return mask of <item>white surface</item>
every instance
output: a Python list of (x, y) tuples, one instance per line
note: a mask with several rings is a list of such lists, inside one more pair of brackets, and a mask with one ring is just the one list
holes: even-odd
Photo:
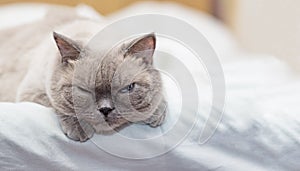
[[(130, 160), (113, 156), (100, 149), (91, 141), (84, 143), (74, 142), (66, 138), (60, 129), (55, 115), (52, 110), (32, 103), (21, 103), (17, 104), (5, 103), (0, 103), (0, 170), (14, 169), (19, 170), (113, 170), (236, 170), (250, 171), (255, 170), (276, 170), (280, 171), (288, 170), (295, 171), (300, 168), (300, 120), (298, 116), (300, 112), (299, 102), (300, 94), (300, 83), (299, 75), (294, 75), (287, 66), (272, 57), (259, 55), (239, 54), (230, 48), (221, 49), (220, 44), (214, 43), (220, 40), (228, 42), (227, 47), (235, 47), (233, 39), (219, 37), (228, 33), (219, 25), (210, 24), (215, 22), (208, 18), (202, 19), (198, 14), (192, 16), (206, 27), (206, 34), (208, 38), (221, 54), (226, 79), (227, 95), (226, 109), (222, 121), (213, 137), (206, 144), (200, 145), (196, 142), (204, 122), (201, 122), (207, 118), (205, 108), (201, 112), (199, 123), (183, 143), (167, 154), (149, 160)], [(121, 131), (127, 135), (141, 135), (145, 132), (149, 135), (160, 133), (165, 127), (152, 129), (146, 126), (136, 125)], [(171, 109), (176, 111), (175, 105), (179, 102), (171, 95), (168, 100), (171, 105)], [(136, 153), (146, 153), (152, 149), (147, 146), (142, 146)], [(146, 6), (132, 7), (129, 11), (145, 10)], [(190, 16), (176, 6), (176, 14)], [(20, 12), (20, 8), (16, 7), (8, 12), (11, 16), (16, 11)], [(171, 115), (168, 122), (176, 121), (175, 117)], [(110, 142), (114, 145), (123, 146), (121, 142)], [(188, 112), (184, 118), (190, 124)], [(163, 8), (172, 11), (174, 7)], [(155, 9), (151, 5), (148, 10)], [(97, 135), (93, 140), (102, 136)], [(170, 93), (174, 89), (169, 89)], [(206, 92), (205, 96), (210, 93)]]
[[(46, 9), (45, 5), (34, 5), (36, 4), (28, 5), (15, 4), (13, 5), (9, 5), (2, 7), (0, 7), (0, 13), (1, 29), (4, 29), (30, 22), (38, 20), (43, 18), (43, 15), (44, 17), (46, 13)], [(34, 8), (35, 8), (35, 10), (31, 10)], [(17, 18), (18, 20), (15, 19)]]
[[(58, 6), (50, 6), (46, 4), (28, 3), (17, 3), (15, 4), (9, 5), (5, 5), (0, 7), (0, 24), (1, 22), (0, 30), (2, 29), (6, 29), (17, 26), (32, 22), (43, 19), (43, 18), (47, 13), (47, 11), (51, 8), (60, 7)], [(97, 19), (102, 18), (94, 9), (88, 6), (84, 5), (79, 5), (74, 8), (78, 15), (79, 16), (91, 18), (95, 18)], [(68, 9), (67, 7), (66, 10)]]

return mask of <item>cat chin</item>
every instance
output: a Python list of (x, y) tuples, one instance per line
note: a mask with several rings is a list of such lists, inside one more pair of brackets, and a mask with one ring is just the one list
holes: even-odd
[(115, 123), (111, 122), (113, 123), (104, 122), (94, 125), (92, 125), (95, 130), (96, 133), (98, 134), (109, 135), (113, 134), (126, 127), (129, 125), (130, 125), (130, 123), (126, 121), (123, 121), (119, 123)]

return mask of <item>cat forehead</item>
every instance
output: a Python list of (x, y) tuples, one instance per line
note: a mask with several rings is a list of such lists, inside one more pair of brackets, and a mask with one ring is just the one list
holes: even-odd
[(145, 68), (147, 67), (143, 62), (142, 58), (136, 58), (131, 55), (125, 57), (126, 49), (122, 46), (117, 46), (109, 51), (105, 52), (94, 51), (89, 49), (84, 51), (85, 52), (81, 54), (81, 58), (78, 62), (76, 68), (80, 71), (82, 75), (84, 80), (96, 80), (96, 86), (101, 86), (106, 87), (112, 83), (113, 79), (116, 79), (120, 82), (117, 84), (126, 84), (133, 80), (135, 76)]
[[(119, 65), (123, 62), (124, 57), (122, 53), (121, 52), (111, 51), (106, 54), (97, 53), (93, 52), (90, 51), (89, 53), (85, 53), (81, 58), (76, 65), (76, 69), (80, 71), (77, 73), (83, 75), (83, 79), (88, 81), (92, 83), (91, 84), (96, 81), (96, 86), (100, 86), (107, 87), (107, 85), (111, 83), (112, 78)], [(90, 80), (95, 80), (93, 81), (89, 81)]]

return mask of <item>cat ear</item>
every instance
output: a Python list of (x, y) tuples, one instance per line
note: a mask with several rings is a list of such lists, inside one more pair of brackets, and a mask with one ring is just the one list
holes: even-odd
[(144, 62), (148, 64), (152, 64), (153, 62), (153, 55), (155, 50), (156, 44), (156, 38), (154, 33), (151, 33), (136, 39), (131, 43), (125, 54), (125, 57), (130, 54), (131, 55), (135, 57), (139, 57), (143, 58)]
[(68, 63), (68, 62), (73, 60), (73, 61), (78, 59), (80, 53), (80, 49), (81, 49), (79, 45), (74, 41), (62, 35), (55, 32), (53, 32), (53, 36), (57, 46), (60, 52), (60, 54), (62, 58), (62, 63)]

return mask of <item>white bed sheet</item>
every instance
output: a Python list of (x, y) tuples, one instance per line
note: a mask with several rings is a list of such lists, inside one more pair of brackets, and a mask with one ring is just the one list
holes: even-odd
[[(230, 38), (229, 33), (213, 20), (202, 14), (195, 14), (179, 7), (170, 5), (160, 6), (156, 4), (138, 4), (110, 17), (124, 16), (131, 12), (136, 14), (139, 10), (150, 12), (154, 9), (164, 9), (174, 15), (179, 14), (189, 19), (191, 15), (204, 26), (198, 27), (206, 36), (220, 55), (223, 65), (226, 79), (227, 101), (223, 119), (214, 135), (207, 143), (200, 145), (197, 140), (203, 124), (207, 117), (206, 113), (207, 108), (202, 108), (198, 125), (193, 130), (189, 136), (178, 146), (168, 153), (155, 158), (142, 160), (132, 160), (115, 157), (100, 149), (91, 141), (84, 143), (74, 142), (65, 137), (60, 129), (53, 110), (33, 103), (0, 103), (0, 166), (1, 170), (90, 170), (230, 170), (271, 170), (282, 171), (286, 170), (297, 171), (300, 167), (300, 118), (296, 116), (300, 114), (299, 100), (300, 96), (300, 85), (299, 76), (291, 71), (288, 66), (272, 57), (264, 55), (252, 55), (236, 52), (234, 39)], [(150, 135), (159, 133), (164, 131), (164, 127), (154, 129), (141, 125), (134, 125), (120, 132), (129, 135), (143, 135), (144, 131)], [(25, 7), (10, 7), (7, 16), (12, 16)], [(172, 110), (174, 110), (177, 102), (168, 97)], [(151, 149), (144, 146), (137, 152), (146, 153)], [(222, 47), (218, 40), (222, 40), (227, 46)], [(174, 116), (169, 116), (169, 123), (175, 120)], [(30, 21), (32, 15), (28, 15), (29, 19), (24, 21)], [(100, 134), (92, 139), (101, 138)], [(110, 142), (113, 144), (122, 145), (117, 142)], [(189, 120), (188, 115), (184, 118)], [(0, 13), (4, 11), (0, 9)]]

